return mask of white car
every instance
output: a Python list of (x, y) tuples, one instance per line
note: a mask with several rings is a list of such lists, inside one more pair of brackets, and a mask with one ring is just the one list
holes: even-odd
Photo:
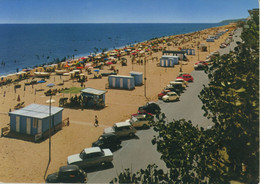
[(183, 79), (179, 78), (177, 78), (177, 80), (176, 78), (174, 82), (180, 82), (184, 85), (183, 86), (185, 85), (185, 87), (188, 87), (188, 82)]
[(70, 165), (77, 165), (82, 168), (95, 166), (104, 165), (108, 163), (112, 162), (113, 158), (113, 154), (110, 149), (102, 149), (98, 147), (94, 147), (90, 148), (86, 148), (82, 150), (80, 154), (76, 154), (72, 155), (67, 158), (67, 164)]
[[(132, 118), (126, 121), (128, 121), (133, 125), (131, 126), (137, 127), (148, 128), (150, 127), (149, 122), (151, 121), (145, 116), (147, 115), (145, 115), (141, 114), (143, 115), (134, 116), (130, 117)], [(152, 119), (151, 120), (152, 122)]]
[(174, 86), (175, 85), (180, 85), (181, 83), (182, 88), (185, 89), (187, 87), (185, 83), (181, 81), (176, 81), (177, 79), (174, 81), (170, 81), (170, 85)]
[(178, 93), (173, 92), (168, 92), (164, 97), (163, 95), (162, 99), (164, 102), (175, 101), (179, 100), (180, 97), (176, 94)]
[(120, 138), (123, 137), (127, 136), (132, 137), (134, 137), (136, 132), (136, 130), (130, 123), (130, 122), (125, 121), (127, 122), (122, 122), (116, 123), (111, 127), (105, 128), (103, 133), (106, 134), (108, 133), (112, 133), (116, 135), (116, 137)]

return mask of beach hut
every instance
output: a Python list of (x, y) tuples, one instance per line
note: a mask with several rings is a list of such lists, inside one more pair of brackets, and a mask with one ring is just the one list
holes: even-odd
[(141, 72), (137, 72), (131, 71), (130, 74), (133, 78), (134, 76), (135, 86), (141, 86), (143, 83), (143, 73)]
[(34, 136), (38, 134), (42, 134), (45, 138), (44, 133), (48, 134), (50, 126), (49, 128), (50, 117), (52, 122), (51, 126), (51, 130), (58, 130), (62, 128), (62, 114), (63, 108), (51, 106), (51, 118), (50, 115), (50, 108), (48, 105), (32, 104), (30, 105), (25, 107), (21, 109), (13, 111), (14, 112), (9, 112), (10, 120), (10, 131), (12, 132), (16, 132), (24, 134), (26, 134)]
[(179, 64), (179, 57), (177, 56), (171, 56), (163, 55), (160, 60), (160, 66), (165, 67), (175, 67), (173, 66)]
[(214, 38), (208, 38), (207, 37), (206, 42), (214, 42)]
[(130, 90), (134, 89), (135, 85), (135, 82), (134, 77), (130, 76), (114, 75), (110, 75), (109, 77), (108, 75), (109, 88), (126, 89)]
[(166, 56), (170, 55), (174, 56), (178, 56), (180, 60), (187, 60), (186, 55), (185, 56), (186, 52), (184, 51), (174, 51), (166, 50), (168, 51), (164, 51), (163, 50), (162, 55), (168, 55)]
[(187, 55), (195, 55), (195, 49), (182, 49), (182, 51), (186, 52)]
[(81, 95), (83, 98), (83, 104), (85, 108), (104, 108), (105, 106), (105, 94), (107, 91), (95, 89), (93, 88), (86, 88), (82, 90), (81, 91)]

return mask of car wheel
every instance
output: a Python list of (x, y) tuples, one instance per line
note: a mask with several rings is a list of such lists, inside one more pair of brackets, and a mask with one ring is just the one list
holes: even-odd
[(149, 127), (149, 126), (145, 124), (141, 127), (143, 127), (143, 129), (148, 129)]
[(166, 102), (169, 102), (169, 99), (167, 99)]
[(129, 133), (129, 137), (134, 137), (134, 134), (133, 133)]

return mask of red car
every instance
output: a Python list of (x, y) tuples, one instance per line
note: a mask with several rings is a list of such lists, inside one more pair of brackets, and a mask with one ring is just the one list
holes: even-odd
[(189, 82), (193, 82), (194, 78), (189, 74), (183, 74), (179, 75), (176, 79), (182, 79)]
[(205, 61), (200, 61), (194, 64), (196, 65), (200, 64), (207, 65), (209, 64)]
[(200, 61), (196, 63), (195, 62), (194, 69), (197, 70), (202, 70), (208, 66), (208, 63), (205, 61)]
[(169, 90), (163, 90), (162, 92), (158, 94), (158, 99), (163, 99), (161, 98), (169, 92), (171, 91)]

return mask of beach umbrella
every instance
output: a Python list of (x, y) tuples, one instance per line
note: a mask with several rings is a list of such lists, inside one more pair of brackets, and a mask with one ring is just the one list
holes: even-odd
[(85, 67), (82, 66), (80, 66), (75, 68), (79, 69), (83, 69)]
[(107, 61), (108, 59), (109, 58), (104, 58), (104, 61)]
[(100, 70), (98, 69), (96, 69), (93, 71), (98, 73)]
[(47, 81), (43, 80), (39, 80), (41, 81), (37, 81), (37, 83), (45, 83)]
[(82, 63), (80, 64), (84, 63), (84, 61), (80, 61), (77, 63)]
[(50, 83), (45, 86), (50, 87), (52, 87), (56, 85), (54, 83)]
[(71, 67), (67, 64), (63, 67), (67, 68)]
[(105, 64), (109, 65), (113, 64), (113, 62), (108, 62)]

